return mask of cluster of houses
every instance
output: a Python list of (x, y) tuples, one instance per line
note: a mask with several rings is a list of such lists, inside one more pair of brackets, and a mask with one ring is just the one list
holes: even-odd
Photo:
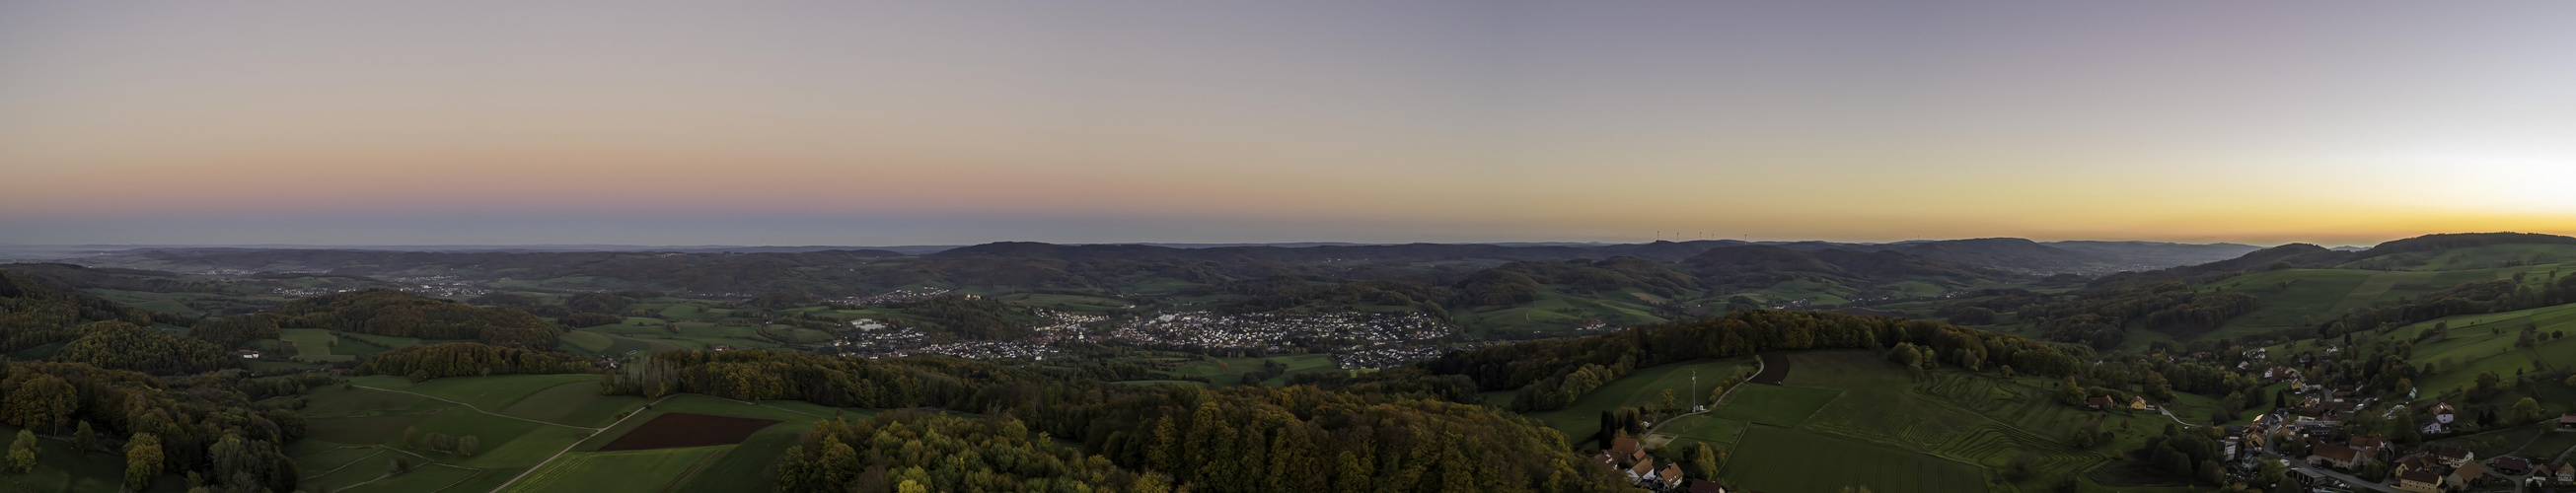
[(1656, 467), (1657, 459), (1643, 449), (1637, 440), (1630, 438), (1615, 438), (1611, 447), (1593, 456), (1592, 461), (1615, 473), (1623, 474), (1637, 486), (1649, 491), (1675, 493), (1727, 493), (1729, 489), (1713, 480), (1685, 478), (1678, 462), (1664, 464), (1661, 468)]
[[(2373, 461), (2391, 464), (2389, 480), (2397, 490), (2418, 493), (2451, 493), (2486, 487), (2504, 487), (2517, 478), (2537, 488), (2524, 491), (2556, 491), (2561, 487), (2576, 487), (2576, 466), (2563, 462), (2550, 464), (2519, 457), (2497, 457), (2482, 461), (2472, 449), (2442, 445), (2429, 445), (2402, 453), (2395, 444), (2380, 436), (2356, 437), (2338, 444), (2327, 439), (2336, 423), (2315, 421), (2310, 417), (2274, 412), (2243, 428), (2238, 443), (2260, 449), (2289, 439), (2306, 442), (2310, 451), (2303, 461), (2316, 466), (2352, 472)], [(2301, 470), (2292, 475), (2303, 485), (2323, 488), (2334, 481), (2315, 471)], [(2562, 416), (2557, 421), (2560, 432), (2576, 432), (2576, 412)], [(2245, 460), (2237, 465), (2247, 472), (2255, 468), (2259, 459), (2253, 454), (2244, 454)]]
[(1114, 330), (1110, 339), (1151, 347), (1162, 346), (1208, 348), (1261, 349), (1282, 352), (1295, 347), (1339, 351), (1387, 343), (1426, 342), (1449, 336), (1456, 331), (1424, 313), (1362, 313), (1358, 312), (1221, 314), (1199, 311), (1166, 314), (1138, 319)]

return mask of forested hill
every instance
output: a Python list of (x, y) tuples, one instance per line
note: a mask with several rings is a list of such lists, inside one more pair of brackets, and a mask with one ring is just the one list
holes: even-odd
[(108, 301), (98, 297), (20, 273), (0, 271), (0, 352), (13, 352), (47, 344), (68, 342), (81, 335), (80, 325), (88, 322), (115, 321), (140, 326), (151, 326), (158, 322), (185, 323), (184, 319), (166, 314), (157, 314)]

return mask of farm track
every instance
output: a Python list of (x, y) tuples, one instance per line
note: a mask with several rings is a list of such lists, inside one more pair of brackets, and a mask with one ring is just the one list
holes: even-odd
[[(489, 491), (497, 492), (502, 491), (546, 466), (572, 450), (596, 435), (586, 437), (566, 445), (564, 449), (560, 450), (546, 459), (532, 466), (526, 471), (495, 487)], [(640, 414), (645, 414), (640, 412), (630, 412), (618, 420), (603, 428), (591, 428), (571, 427), (581, 429), (590, 430), (594, 432), (616, 427)], [(672, 394), (645, 404), (645, 409), (678, 396), (692, 394)], [(534, 422), (540, 421), (528, 420)]]

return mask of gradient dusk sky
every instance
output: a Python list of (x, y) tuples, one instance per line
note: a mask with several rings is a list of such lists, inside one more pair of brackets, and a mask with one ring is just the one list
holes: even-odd
[(1863, 241), (1979, 237), (2365, 244), (2431, 232), (2576, 230), (2576, 2), (2277, 1), (1173, 2), (45, 2), (0, 0), (0, 243), (621, 244), (879, 245), (993, 242), (1642, 241), (1652, 236)]

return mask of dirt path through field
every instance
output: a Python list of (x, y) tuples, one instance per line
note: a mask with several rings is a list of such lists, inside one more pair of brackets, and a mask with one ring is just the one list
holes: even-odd
[[(503, 491), (512, 485), (537, 471), (592, 437), (586, 436), (581, 440), (576, 440), (554, 454), (508, 481), (489, 491), (496, 492)], [(613, 428), (638, 415), (646, 414), (640, 411), (630, 413), (604, 428), (580, 428), (596, 431)], [(642, 409), (649, 409), (653, 406), (674, 397), (692, 394), (672, 394), (646, 404)]]

